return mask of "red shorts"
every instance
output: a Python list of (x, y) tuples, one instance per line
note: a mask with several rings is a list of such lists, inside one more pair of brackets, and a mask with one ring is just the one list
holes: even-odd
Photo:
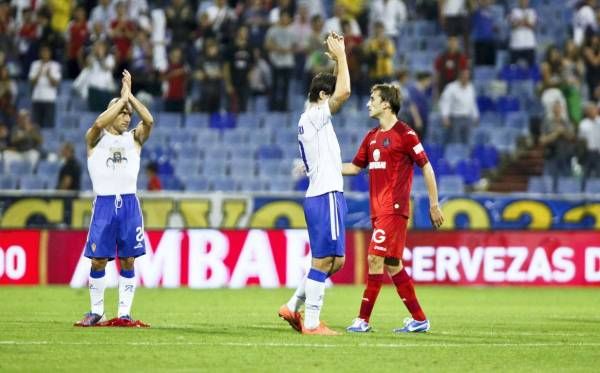
[(372, 255), (402, 259), (403, 252), (405, 245), (408, 219), (401, 215), (384, 215), (372, 219), (373, 230), (373, 234), (369, 245), (368, 254)]

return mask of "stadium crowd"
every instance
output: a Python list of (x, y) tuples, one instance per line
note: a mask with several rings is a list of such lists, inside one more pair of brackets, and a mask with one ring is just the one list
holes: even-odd
[[(349, 122), (358, 118), (366, 124), (364, 104), (373, 82), (397, 82), (405, 99), (399, 116), (413, 126), (423, 139), (435, 170), (441, 175), (459, 175), (460, 183), (475, 187), (483, 172), (498, 167), (498, 154), (513, 154), (522, 146), (541, 145), (544, 149), (544, 173), (552, 185), (544, 190), (531, 185), (530, 191), (557, 191), (560, 177), (600, 178), (600, 9), (596, 1), (510, 0), (325, 0), (4, 0), (0, 2), (0, 150), (2, 154), (3, 189), (57, 188), (79, 190), (85, 182), (80, 163), (84, 159), (79, 137), (62, 134), (63, 129), (86, 127), (92, 122), (70, 126), (69, 120), (82, 121), (104, 110), (115, 92), (122, 69), (128, 69), (134, 77), (133, 94), (184, 128), (194, 113), (206, 113), (211, 128), (275, 125), (265, 118), (283, 113), (291, 124), (297, 122), (297, 113), (301, 111), (308, 82), (315, 73), (332, 69), (332, 63), (324, 54), (323, 37), (332, 30), (344, 35), (352, 84), (351, 104), (345, 111), (346, 123), (338, 129), (342, 139), (353, 139), (344, 157), (352, 157), (357, 140)], [(165, 145), (159, 155), (151, 151), (144, 154), (152, 189), (216, 190), (221, 185), (204, 183), (192, 189), (172, 167), (162, 165)], [(41, 167), (57, 178), (55, 184), (33, 182)], [(272, 160), (293, 158), (285, 148), (264, 157)], [(274, 145), (280, 144), (276, 128), (262, 128)], [(234, 176), (233, 154), (221, 177)], [(56, 167), (55, 156), (70, 160)], [(202, 164), (193, 166), (205, 177)], [(251, 135), (245, 133), (238, 138), (246, 142)], [(258, 189), (277, 190), (262, 183)], [(291, 190), (295, 186), (286, 184), (281, 190)], [(261, 177), (260, 164), (254, 172)]]

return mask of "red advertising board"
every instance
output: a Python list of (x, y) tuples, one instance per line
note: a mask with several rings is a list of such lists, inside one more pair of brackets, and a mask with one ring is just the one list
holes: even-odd
[(10, 230), (4, 230), (0, 232), (0, 285), (31, 284), (40, 284), (40, 260), (39, 256), (40, 250), (40, 231)]
[[(465, 285), (596, 286), (600, 286), (600, 233), (585, 231), (568, 232), (564, 231), (535, 232), (513, 231), (489, 232), (417, 232), (409, 232), (404, 258), (405, 265), (417, 283)], [(305, 230), (247, 230), (227, 231), (207, 229), (189, 230), (172, 230), (146, 232), (147, 254), (136, 260), (136, 273), (141, 285), (148, 287), (186, 287), (199, 288), (260, 286), (264, 287), (297, 286), (309, 265), (309, 240)], [(86, 231), (48, 231), (47, 236), (47, 262), (44, 235), (36, 231), (0, 231), (0, 284), (33, 284), (42, 283), (67, 284), (76, 287), (86, 286), (90, 266), (89, 259), (82, 257)], [(362, 283), (366, 270), (365, 248), (370, 240), (369, 231), (348, 231), (346, 236), (347, 256), (344, 269), (332, 277), (333, 283), (340, 284)], [(112, 261), (107, 268), (108, 285), (116, 285), (118, 278), (117, 262)]]

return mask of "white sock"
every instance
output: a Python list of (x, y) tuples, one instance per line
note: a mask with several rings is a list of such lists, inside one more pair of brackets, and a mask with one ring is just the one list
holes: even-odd
[(130, 315), (131, 309), (136, 287), (136, 277), (129, 278), (121, 276), (119, 278), (119, 296), (118, 313), (118, 317)]
[(91, 312), (100, 315), (104, 315), (104, 292), (106, 287), (105, 276), (98, 278), (94, 278), (90, 276), (89, 279), (89, 288), (91, 304)]
[(305, 303), (306, 296), (305, 287), (307, 278), (305, 276), (301, 281), (294, 293), (287, 303), (287, 307), (294, 312), (298, 312), (301, 306)]
[(304, 326), (308, 329), (314, 329), (318, 327), (320, 323), (320, 312), (322, 307), (325, 288), (325, 283), (317, 281), (307, 278), (305, 287), (306, 297)]

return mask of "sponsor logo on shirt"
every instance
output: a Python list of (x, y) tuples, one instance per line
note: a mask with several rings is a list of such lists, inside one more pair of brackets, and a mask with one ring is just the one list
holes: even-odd
[(373, 152), (373, 156), (374, 162), (370, 162), (369, 165), (369, 169), (385, 169), (386, 167), (386, 162), (384, 161), (379, 161), (380, 157), (380, 150), (376, 148)]
[(382, 229), (375, 229), (373, 232), (372, 237), (372, 241), (378, 244), (380, 244), (384, 242), (386, 238), (386, 234), (384, 230)]
[(380, 246), (378, 246), (377, 245), (373, 247), (373, 249), (378, 251), (382, 251), (384, 252), (388, 250), (384, 247)]

